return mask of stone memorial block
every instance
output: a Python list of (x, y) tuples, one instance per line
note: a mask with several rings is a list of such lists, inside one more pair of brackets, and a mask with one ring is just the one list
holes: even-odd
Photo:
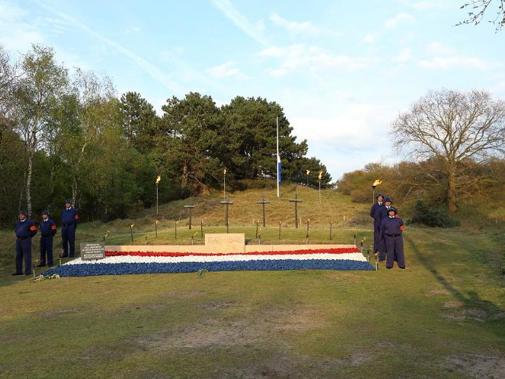
[(82, 260), (94, 260), (101, 259), (105, 258), (105, 247), (103, 244), (95, 243), (81, 243), (80, 247), (81, 257)]
[(245, 251), (245, 233), (210, 233), (205, 235), (205, 247), (209, 252), (224, 253), (241, 253)]

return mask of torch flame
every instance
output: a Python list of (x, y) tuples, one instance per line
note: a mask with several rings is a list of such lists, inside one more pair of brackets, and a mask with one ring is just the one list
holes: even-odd
[(156, 178), (156, 179), (155, 183), (158, 184), (159, 184), (161, 180), (161, 176), (159, 174)]
[(381, 184), (382, 184), (382, 180), (381, 179), (377, 179), (373, 182), (372, 187), (375, 187)]

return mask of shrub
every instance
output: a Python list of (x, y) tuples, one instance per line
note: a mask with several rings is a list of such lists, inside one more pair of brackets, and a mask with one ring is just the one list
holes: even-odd
[(460, 225), (459, 221), (449, 216), (449, 215), (445, 209), (427, 206), (423, 201), (419, 200), (416, 203), (411, 221), (411, 223), (422, 224), (432, 227), (452, 227)]

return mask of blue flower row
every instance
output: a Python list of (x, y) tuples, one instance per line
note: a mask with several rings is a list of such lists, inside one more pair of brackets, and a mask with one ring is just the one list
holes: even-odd
[(156, 263), (128, 263), (106, 264), (75, 264), (63, 265), (49, 270), (44, 274), (45, 276), (55, 274), (62, 276), (88, 276), (133, 274), (158, 273), (178, 273), (197, 272), (201, 270), (214, 271), (267, 271), (290, 270), (373, 270), (373, 268), (368, 262), (348, 260), (317, 260), (265, 260), (243, 261), (207, 262)]

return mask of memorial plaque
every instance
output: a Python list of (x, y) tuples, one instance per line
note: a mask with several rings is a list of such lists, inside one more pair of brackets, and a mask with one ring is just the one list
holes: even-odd
[(222, 253), (226, 252), (231, 253), (233, 252), (240, 253), (244, 252), (245, 248), (245, 233), (209, 233), (205, 235), (205, 247), (211, 252)]
[(97, 243), (81, 243), (80, 247), (81, 255), (81, 259), (84, 260), (94, 260), (101, 259), (105, 258), (105, 246), (101, 244)]

